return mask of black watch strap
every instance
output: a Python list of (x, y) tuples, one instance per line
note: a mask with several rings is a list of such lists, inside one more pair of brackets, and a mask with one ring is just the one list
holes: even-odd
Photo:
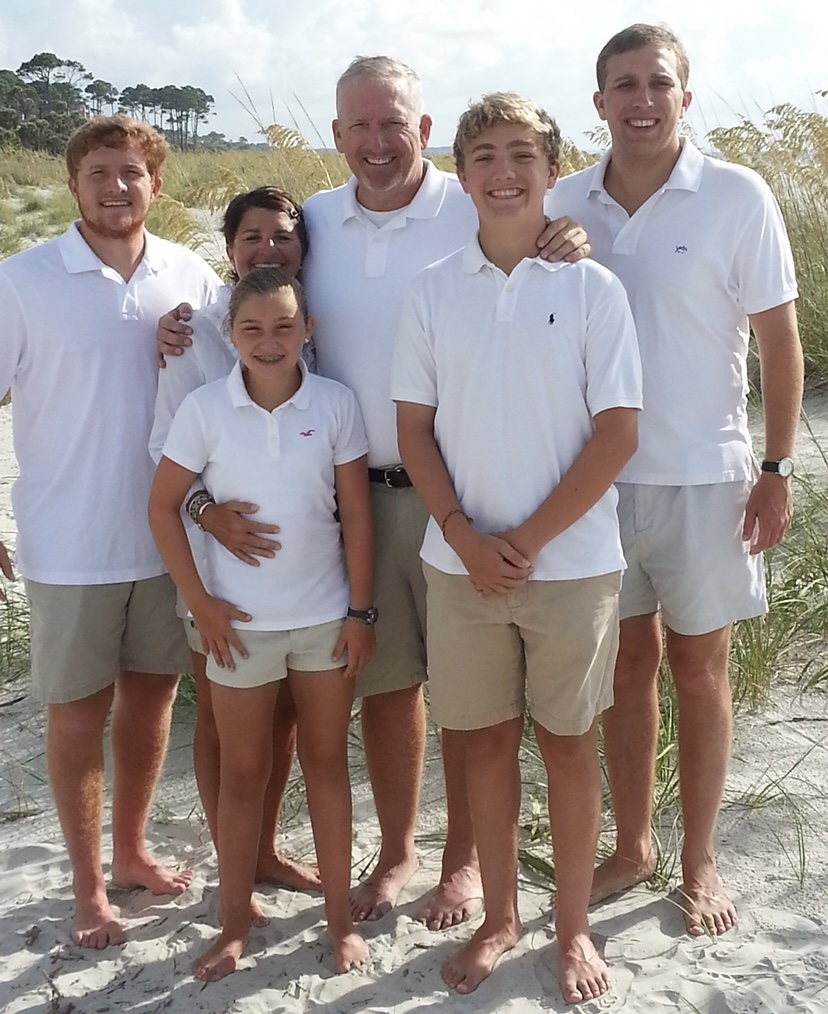
[(378, 612), (377, 607), (373, 606), (366, 610), (356, 610), (349, 607), (347, 614), (347, 618), (357, 620), (369, 626), (375, 625), (378, 618)]

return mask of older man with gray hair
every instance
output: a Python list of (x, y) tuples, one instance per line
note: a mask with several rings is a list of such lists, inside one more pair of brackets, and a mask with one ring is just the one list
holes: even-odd
[[(355, 59), (337, 81), (333, 131), (337, 149), (343, 153), (354, 176), (342, 187), (314, 195), (303, 206), (310, 237), (310, 252), (302, 271), (315, 321), (319, 372), (353, 388), (366, 424), (377, 543), (375, 589), (379, 616), (376, 658), (357, 680), (357, 694), (362, 697), (362, 723), (366, 758), (383, 839), (376, 866), (354, 895), (353, 912), (356, 919), (377, 919), (391, 908), (417, 867), (414, 836), (425, 748), (425, 586), (419, 554), (428, 514), (401, 465), (396, 436), (395, 406), (390, 398), (391, 358), (403, 297), (412, 279), (425, 267), (460, 248), (476, 228), (475, 210), (454, 175), (442, 171), (423, 157), (433, 122), (424, 111), (421, 82), (415, 72), (399, 60), (377, 56)], [(448, 815), (447, 838), (439, 884), (421, 914), (428, 927), (439, 930), (464, 920), (479, 909), (482, 893), (466, 792), (464, 749), (460, 733), (442, 733)], [(549, 259), (578, 259), (588, 252), (583, 231), (567, 218), (547, 227), (537, 246)], [(162, 352), (180, 352), (181, 336), (189, 329), (168, 322), (160, 338)], [(262, 532), (251, 532), (247, 552), (261, 552)]]

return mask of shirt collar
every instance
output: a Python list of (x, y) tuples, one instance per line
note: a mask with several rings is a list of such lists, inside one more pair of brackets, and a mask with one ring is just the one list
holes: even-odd
[[(442, 172), (429, 160), (425, 159), (425, 174), (422, 182), (412, 201), (397, 212), (403, 224), (406, 219), (430, 219), (436, 217), (444, 202), (451, 174)], [(361, 207), (357, 199), (357, 180), (353, 175), (345, 186), (345, 199), (343, 203), (342, 218), (343, 223), (353, 218), (364, 220)], [(389, 216), (392, 221), (398, 216)]]
[[(71, 274), (104, 270), (108, 267), (92, 249), (83, 237), (76, 221), (58, 239), (58, 246), (67, 272)], [(140, 263), (145, 270), (155, 274), (169, 265), (163, 242), (144, 229), (144, 253)]]
[[(476, 232), (463, 249), (462, 254), (462, 262), (463, 272), (467, 274), (475, 274), (487, 267), (495, 270), (499, 270), (485, 255), (480, 245), (478, 235)], [(549, 271), (557, 270), (561, 265), (557, 263), (550, 262), (537, 256), (532, 258), (525, 258), (521, 263), (527, 262), (532, 265), (536, 264)]]
[[(682, 137), (681, 142), (681, 148), (679, 156), (669, 178), (662, 189), (670, 189), (694, 191), (699, 190), (704, 163), (704, 156), (688, 137)], [(608, 149), (594, 168), (588, 194), (606, 195), (604, 184), (606, 170), (611, 158), (612, 150)]]
[[(240, 360), (235, 364), (227, 378), (226, 382), (232, 405), (235, 408), (250, 406), (260, 407), (251, 399), (244, 382), (242, 371), (242, 364)], [(301, 358), (298, 363), (302, 377), (299, 388), (292, 396), (273, 411), (278, 411), (291, 404), (302, 411), (308, 407), (310, 399), (307, 366)]]

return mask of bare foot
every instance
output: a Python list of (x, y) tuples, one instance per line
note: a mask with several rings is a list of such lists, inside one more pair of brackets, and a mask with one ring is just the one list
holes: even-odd
[(193, 875), (191, 870), (178, 871), (168, 868), (154, 860), (148, 851), (143, 849), (127, 860), (113, 858), (112, 871), (112, 883), (121, 889), (132, 890), (138, 888), (145, 888), (155, 895), (178, 895), (184, 892), (190, 885)]
[(246, 941), (246, 937), (241, 937), (236, 934), (222, 930), (221, 934), (211, 947), (193, 963), (193, 973), (196, 979), (207, 982), (215, 982), (231, 974), (237, 969)]
[(578, 1003), (599, 997), (609, 990), (608, 967), (593, 945), (588, 934), (575, 936), (565, 951), (560, 951), (560, 986), (564, 999), (570, 1003)]
[(265, 883), (298, 891), (321, 891), (321, 882), (318, 870), (315, 866), (302, 864), (273, 852), (266, 855), (260, 855), (258, 859), (255, 877), (256, 883)]
[(430, 930), (437, 931), (445, 929), (473, 918), (481, 911), (483, 904), (483, 894), (479, 868), (475, 865), (464, 865), (449, 874), (444, 870), (439, 883), (429, 896), (420, 913), (419, 917)]
[(519, 938), (521, 929), (519, 923), (494, 930), (484, 921), (468, 942), (450, 958), (445, 962), (441, 970), (442, 977), (448, 986), (460, 994), (472, 993), (490, 974), (501, 956), (514, 947)]
[(650, 852), (646, 859), (642, 862), (624, 857), (615, 852), (594, 869), (589, 905), (593, 905), (651, 879), (656, 870), (656, 858), (654, 853)]
[(351, 916), (355, 922), (366, 921), (374, 921), (382, 917), (395, 906), (400, 893), (416, 870), (418, 865), (417, 857), (413, 855), (402, 862), (386, 865), (382, 861), (382, 857), (367, 879), (359, 885), (351, 901)]
[(333, 946), (335, 963), (338, 973), (347, 973), (351, 968), (363, 965), (368, 957), (368, 948), (359, 931), (354, 928), (339, 936), (329, 929), (328, 932)]
[(110, 945), (119, 945), (125, 942), (125, 934), (122, 926), (117, 920), (106, 896), (105, 891), (102, 889), (94, 895), (85, 899), (76, 898), (75, 911), (71, 932), (71, 938), (74, 943), (84, 948), (95, 949), (102, 949)]
[(735, 907), (723, 889), (717, 873), (705, 883), (684, 883), (676, 890), (683, 913), (687, 932), (694, 937), (705, 935), (712, 937), (721, 935), (734, 927), (737, 920)]

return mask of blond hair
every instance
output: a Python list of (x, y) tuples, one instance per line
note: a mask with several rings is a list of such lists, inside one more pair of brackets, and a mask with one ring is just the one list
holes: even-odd
[(465, 168), (465, 149), (486, 130), (501, 123), (515, 124), (529, 128), (539, 136), (550, 166), (558, 162), (560, 152), (561, 136), (556, 121), (534, 102), (514, 93), (498, 92), (485, 95), (477, 102), (471, 103), (459, 120), (453, 145), (453, 152), (457, 169), (461, 171)]

